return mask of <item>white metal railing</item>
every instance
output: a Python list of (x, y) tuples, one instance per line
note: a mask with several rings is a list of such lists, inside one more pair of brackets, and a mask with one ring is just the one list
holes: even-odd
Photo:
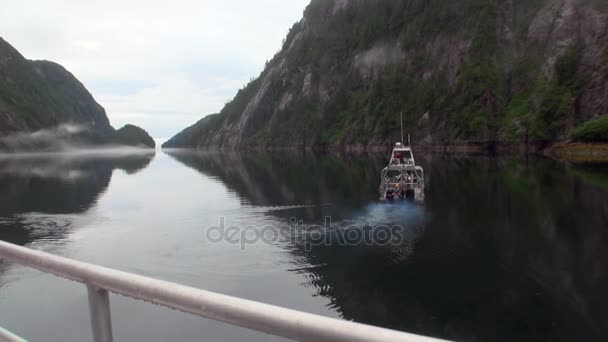
[(13, 342), (27, 342), (27, 341), (16, 335), (0, 327), (0, 341)]
[[(220, 294), (85, 263), (0, 241), (0, 257), (6, 261), (33, 268), (40, 271), (85, 284), (88, 289), (89, 305), (94, 342), (109, 342), (113, 341), (109, 296), (109, 292), (160, 305), (210, 319), (290, 339), (304, 341), (385, 341), (440, 342), (437, 339), (306, 313)], [(0, 341), (24, 341), (0, 328)]]

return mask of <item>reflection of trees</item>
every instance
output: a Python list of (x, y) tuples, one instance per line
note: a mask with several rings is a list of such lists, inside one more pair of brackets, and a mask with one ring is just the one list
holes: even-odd
[[(447, 322), (449, 330), (476, 331), (481, 336), (491, 340), (511, 340), (529, 336), (539, 339), (597, 338), (606, 337), (605, 323), (608, 312), (604, 308), (603, 283), (608, 280), (608, 272), (601, 270), (608, 262), (607, 226), (608, 194), (576, 179), (557, 163), (547, 160), (535, 160), (525, 163), (514, 161), (480, 159), (441, 161), (441, 167), (428, 167), (434, 181), (427, 190), (427, 204), (431, 209), (433, 219), (427, 228), (412, 262), (420, 267), (419, 272), (411, 273), (413, 281), (425, 295), (417, 298), (425, 298), (437, 320)], [(449, 325), (454, 317), (460, 317), (456, 327)], [(434, 270), (430, 276), (421, 270)], [(472, 323), (464, 328), (457, 325)]]
[[(405, 259), (396, 257), (391, 249), (360, 246), (314, 246), (309, 250), (297, 247), (292, 250), (296, 271), (306, 276), (310, 285), (347, 319), (451, 339), (476, 341), (605, 340), (608, 336), (608, 312), (604, 288), (608, 281), (608, 195), (604, 187), (605, 171), (573, 169), (581, 177), (575, 177), (567, 166), (548, 160), (498, 160), (481, 157), (457, 159), (418, 156), (427, 172), (426, 209), (430, 218), (415, 245), (402, 246), (416, 251)], [(356, 157), (317, 156), (235, 155), (182, 154), (173, 156), (184, 163), (221, 181), (247, 201), (257, 205), (308, 203), (342, 203), (354, 207), (376, 200), (377, 174), (383, 163)]]
[[(85, 212), (93, 206), (100, 194), (107, 189), (114, 169), (122, 169), (132, 174), (148, 166), (154, 155), (153, 153), (130, 155), (115, 155), (109, 153), (85, 156), (63, 155), (9, 158), (0, 160), (0, 217), (0, 239), (20, 244), (26, 244), (38, 238), (63, 235), (71, 226), (71, 219), (59, 216)], [(33, 214), (38, 215), (36, 221), (29, 218)]]
[(459, 340), (501, 341), (526, 340), (605, 340), (608, 333), (606, 326), (608, 312), (604, 290), (608, 277), (608, 230), (608, 194), (603, 190), (574, 178), (559, 165), (546, 159), (526, 163), (496, 160), (476, 159), (424, 161), (432, 181), (427, 189), (426, 207), (431, 218), (415, 248), (415, 253), (405, 262), (397, 262), (393, 255), (369, 248), (328, 246), (318, 246), (309, 251), (300, 250), (297, 254), (311, 285), (348, 319), (415, 332)]
[(379, 171), (382, 167), (382, 162), (365, 156), (356, 156), (318, 155), (303, 153), (211, 153), (184, 151), (171, 151), (171, 156), (186, 165), (204, 174), (222, 181), (226, 187), (237, 194), (246, 202), (255, 206), (323, 205), (331, 203), (335, 206), (346, 205), (353, 207), (361, 206), (377, 198), (377, 188), (379, 180)]

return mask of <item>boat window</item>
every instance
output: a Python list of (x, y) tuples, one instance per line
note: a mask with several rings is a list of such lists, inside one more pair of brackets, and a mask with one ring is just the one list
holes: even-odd
[(401, 152), (395, 152), (393, 158), (394, 159), (396, 159), (400, 161), (401, 164), (403, 161), (403, 156)]
[(395, 151), (393, 159), (397, 159), (400, 160), (401, 163), (404, 163), (404, 160), (407, 159), (411, 159), (412, 157), (412, 155), (410, 151)]

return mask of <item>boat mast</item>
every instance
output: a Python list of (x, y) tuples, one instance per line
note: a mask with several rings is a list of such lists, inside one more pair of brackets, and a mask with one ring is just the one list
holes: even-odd
[(403, 114), (402, 112), (400, 113), (401, 117), (401, 142), (404, 143), (404, 138), (403, 121)]
[[(403, 117), (403, 112), (400, 112), (401, 120), (401, 143), (404, 144), (404, 134)], [(411, 142), (411, 135), (409, 132), (408, 135), (407, 146), (410, 146)]]

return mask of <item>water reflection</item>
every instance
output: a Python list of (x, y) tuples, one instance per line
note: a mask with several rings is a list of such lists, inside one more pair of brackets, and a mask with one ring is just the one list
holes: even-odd
[(48, 238), (60, 239), (70, 230), (74, 221), (85, 219), (80, 214), (89, 210), (96, 202), (98, 198), (107, 188), (110, 182), (113, 170), (120, 169), (132, 175), (147, 167), (154, 157), (155, 151), (122, 150), (101, 150), (84, 152), (41, 154), (0, 155), (0, 188), (2, 192), (0, 199), (0, 239), (23, 245), (31, 243), (35, 240)]
[[(462, 341), (563, 340), (607, 340), (608, 313), (603, 289), (608, 280), (608, 169), (601, 165), (569, 165), (543, 159), (450, 158), (418, 155), (418, 161), (426, 170), (426, 204), (403, 203), (381, 204), (376, 193), (380, 170), (387, 162), (384, 155), (340, 155), (170, 152), (173, 158), (161, 157), (147, 171), (137, 174), (149, 165), (152, 155), (100, 155), (0, 158), (0, 239), (39, 246), (70, 240), (64, 247), (72, 257), (130, 270), (207, 289), (322, 314), (339, 314), (346, 319)], [(352, 229), (365, 232), (377, 225), (399, 226), (403, 239), (397, 244), (292, 244), (280, 241), (272, 245), (256, 245), (245, 251), (225, 245), (204, 242), (201, 227), (213, 224), (218, 215), (238, 224), (290, 224), (292, 217), (308, 225), (322, 225), (330, 215), (333, 228), (323, 231), (329, 237)], [(14, 286), (3, 287), (5, 316), (26, 304), (19, 295), (53, 282), (28, 279), (17, 272), (11, 278)], [(201, 331), (225, 338), (231, 329), (209, 328), (196, 319), (185, 324), (178, 318), (165, 332), (195, 340)], [(33, 323), (23, 319), (23, 326), (35, 336), (44, 336), (48, 329), (37, 322), (49, 320), (49, 308)], [(66, 317), (79, 316), (74, 313), (68, 285), (56, 284)], [(152, 311), (134, 312), (128, 302), (117, 306), (115, 312), (133, 318)], [(162, 327), (174, 316), (164, 313), (140, 324)], [(111, 188), (103, 198), (116, 168), (136, 176), (115, 175)], [(139, 336), (144, 329), (124, 327), (131, 336)], [(33, 295), (30, 305), (38, 306), (42, 299)], [(74, 334), (88, 336), (87, 328)], [(10, 323), (18, 328), (20, 319)]]
[(288, 218), (294, 214), (288, 210), (277, 210), (281, 207), (298, 206), (310, 206), (299, 213), (306, 216), (298, 218), (310, 220), (321, 219), (327, 214), (332, 214), (334, 219), (339, 219), (354, 208), (361, 208), (377, 199), (377, 185), (380, 170), (385, 161), (376, 155), (369, 156), (339, 155), (319, 155), (300, 153), (213, 153), (182, 151), (169, 151), (171, 156), (182, 163), (206, 175), (222, 181), (228, 189), (240, 197), (245, 206), (262, 207), (271, 211), (274, 216)]
[(605, 166), (588, 167), (567, 165), (544, 159), (517, 160), (513, 159), (419, 157), (419, 162), (427, 171), (426, 203), (423, 207), (406, 205), (394, 206), (376, 204), (377, 175), (385, 160), (380, 157), (245, 154), (170, 153), (174, 158), (204, 174), (220, 180), (248, 205), (260, 206), (328, 203), (332, 205), (292, 211), (268, 210), (264, 213), (284, 221), (294, 216), (307, 222), (321, 222), (329, 214), (338, 224), (362, 221), (374, 221), (404, 224), (407, 232), (405, 241), (398, 247), (319, 245), (306, 248), (298, 246), (289, 250), (294, 258), (293, 271), (307, 275), (307, 285), (315, 288), (318, 295), (329, 298), (332, 306), (347, 319), (451, 339), (473, 341), (550, 340), (605, 340), (608, 336), (608, 297), (603, 290), (608, 278), (608, 197)]

